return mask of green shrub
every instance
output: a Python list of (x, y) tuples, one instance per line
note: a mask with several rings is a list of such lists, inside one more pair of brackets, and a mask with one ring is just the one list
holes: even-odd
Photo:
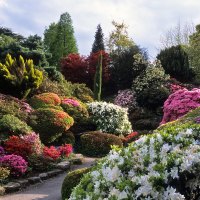
[(62, 111), (50, 108), (40, 108), (42, 109), (38, 109), (33, 112), (30, 118), (30, 124), (33, 129), (40, 134), (41, 141), (46, 144), (52, 142), (58, 138), (73, 125), (74, 121), (72, 117), (71, 117), (66, 113)]
[(70, 144), (74, 145), (75, 143), (75, 137), (73, 133), (74, 132), (72, 132), (68, 130), (69, 131), (67, 131), (63, 133), (62, 134), (61, 136), (54, 141), (54, 144), (57, 146), (59, 146), (63, 144)]
[(29, 156), (28, 159), (29, 166), (32, 170), (40, 172), (45, 172), (50, 170), (54, 168), (55, 168), (55, 161), (52, 159), (45, 157), (46, 156), (33, 154)]
[(72, 85), (73, 91), (72, 95), (70, 96), (73, 96), (79, 99), (84, 103), (94, 102), (92, 101), (94, 101), (93, 96), (94, 96), (92, 91), (84, 84), (76, 84), (78, 83)]
[(18, 135), (22, 134), (23, 135), (32, 132), (32, 128), (27, 125), (27, 124), (16, 117), (12, 115), (8, 114), (6, 115), (4, 115), (0, 120), (0, 140), (4, 140), (8, 138), (9, 136), (14, 135)]
[(26, 98), (32, 90), (37, 89), (40, 85), (41, 84), (43, 79), (43, 75), (42, 71), (39, 70), (34, 67), (33, 60), (26, 60), (25, 62), (22, 56), (19, 57), (19, 61), (17, 61), (14, 57), (14, 59), (10, 56), (12, 55), (7, 54), (5, 61), (5, 64), (0, 63), (0, 91), (7, 94), (10, 94), (17, 97), (22, 98)]
[(69, 198), (73, 188), (77, 186), (79, 183), (84, 174), (90, 171), (90, 168), (81, 168), (83, 169), (78, 169), (68, 173), (64, 180), (62, 184), (61, 192), (62, 198), (62, 200), (65, 200)]
[(115, 145), (121, 147), (123, 146), (122, 142), (120, 138), (112, 134), (103, 133), (98, 131), (93, 131), (89, 132), (84, 132), (80, 139), (81, 141), (81, 152), (89, 156), (102, 156), (108, 154), (111, 149), (111, 145)]
[(143, 106), (150, 109), (160, 107), (158, 106), (163, 106), (163, 104), (170, 94), (170, 91), (164, 86), (151, 86), (151, 88), (146, 87), (148, 88), (143, 89), (143, 91), (137, 94), (137, 101), (139, 102), (140, 106)]
[(5, 181), (9, 176), (10, 174), (10, 170), (8, 168), (4, 167), (1, 167), (0, 165), (0, 183)]
[(44, 75), (44, 79), (42, 83), (39, 88), (38, 88), (36, 92), (37, 94), (46, 93), (54, 93), (60, 96), (72, 96), (73, 90), (73, 85), (69, 82), (68, 82), (65, 80), (64, 80), (61, 82), (53, 81), (49, 79), (47, 75)]
[(159, 106), (163, 104), (166, 99), (169, 92), (165, 86), (164, 85), (169, 78), (169, 76), (165, 74), (165, 72), (159, 61), (154, 62), (153, 64), (149, 63), (148, 66), (145, 71), (138, 76), (133, 82), (132, 89), (136, 92), (136, 96), (138, 104), (141, 106), (146, 106), (150, 108), (154, 108)]
[(41, 93), (43, 94), (34, 95), (29, 101), (30, 105), (34, 108), (36, 109), (41, 108), (49, 107), (54, 106), (59, 106), (61, 102), (61, 100), (59, 96), (57, 94), (53, 93)]

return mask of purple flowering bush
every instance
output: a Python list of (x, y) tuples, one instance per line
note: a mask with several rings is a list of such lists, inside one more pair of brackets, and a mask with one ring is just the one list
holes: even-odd
[(122, 107), (127, 108), (130, 110), (131, 110), (137, 107), (136, 97), (135, 96), (135, 92), (129, 89), (125, 89), (127, 90), (122, 90), (118, 91), (118, 94), (114, 100), (114, 104), (115, 104)]
[(5, 153), (4, 149), (1, 145), (0, 147), (0, 156), (3, 156)]
[(10, 170), (10, 174), (15, 177), (18, 177), (24, 174), (27, 170), (28, 164), (21, 156), (17, 156), (17, 155), (12, 154), (10, 155), (5, 155), (1, 157), (0, 158), (0, 166), (5, 167), (6, 167)]

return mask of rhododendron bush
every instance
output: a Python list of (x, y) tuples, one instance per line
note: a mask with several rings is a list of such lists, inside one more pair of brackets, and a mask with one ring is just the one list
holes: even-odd
[(93, 121), (97, 126), (97, 130), (99, 130), (103, 132), (110, 133), (117, 135), (123, 134), (126, 135), (126, 134), (131, 132), (132, 130), (131, 124), (128, 119), (128, 115), (127, 110), (128, 109), (112, 104), (113, 103), (99, 102), (88, 103), (88, 110), (91, 115), (91, 118)]
[(179, 90), (169, 96), (167, 100), (165, 101), (164, 106), (164, 115), (161, 124), (166, 124), (164, 123), (169, 122), (177, 119), (184, 115), (191, 110), (192, 110), (200, 106), (200, 89), (194, 89), (190, 91), (186, 89), (181, 89), (183, 90)]
[[(85, 199), (90, 200), (98, 199), (115, 200), (192, 200), (190, 199), (198, 200), (200, 196), (200, 176), (199, 172), (200, 168), (200, 124), (198, 124), (193, 121), (182, 123), (173, 123), (168, 126), (155, 131), (152, 135), (144, 136), (132, 143), (126, 148), (115, 148), (104, 158), (99, 161), (97, 165), (89, 173), (85, 174), (79, 184), (73, 190), (69, 200)], [(200, 110), (196, 111), (200, 117)]]
[(126, 90), (122, 90), (118, 91), (118, 94), (114, 100), (114, 104), (115, 104), (122, 107), (128, 108), (130, 110), (135, 109), (133, 108), (137, 107), (136, 96), (134, 91), (127, 89)]
[(5, 167), (6, 167), (10, 170), (10, 174), (16, 177), (23, 175), (27, 170), (28, 164), (21, 156), (17, 156), (17, 155), (12, 154), (10, 155), (5, 155), (1, 157), (0, 158), (0, 166)]

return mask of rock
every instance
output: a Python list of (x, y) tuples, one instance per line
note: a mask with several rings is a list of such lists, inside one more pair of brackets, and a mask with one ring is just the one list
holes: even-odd
[(39, 174), (39, 176), (41, 180), (45, 180), (48, 179), (48, 174), (46, 173), (43, 173)]
[(21, 186), (21, 188), (25, 188), (25, 187), (29, 186), (29, 181), (25, 179), (21, 179), (16, 181), (15, 182), (20, 184)]
[(6, 193), (14, 192), (18, 191), (21, 187), (22, 186), (18, 183), (14, 182), (10, 182), (4, 186), (4, 187)]
[(80, 165), (83, 163), (84, 158), (82, 154), (75, 154), (75, 157), (71, 159), (70, 158), (70, 162), (73, 164)]
[(28, 179), (29, 183), (31, 184), (35, 184), (43, 181), (39, 178), (41, 177), (31, 177), (29, 178)]
[(62, 171), (62, 170), (57, 169), (55, 170), (54, 170), (47, 172), (48, 176), (51, 177), (55, 176), (63, 172)]
[(56, 168), (63, 170), (69, 170), (71, 165), (69, 161), (65, 161), (58, 163), (56, 166)]

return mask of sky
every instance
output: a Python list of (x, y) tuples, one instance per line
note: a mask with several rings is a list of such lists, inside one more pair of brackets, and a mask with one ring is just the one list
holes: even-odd
[(71, 16), (73, 23), (76, 38), (80, 54), (87, 55), (90, 53), (97, 25), (101, 24), (105, 39), (113, 29), (111, 22), (114, 20), (118, 22), (124, 22), (128, 27), (128, 31), (129, 35), (137, 45), (148, 50), (151, 59), (155, 57), (161, 44), (160, 41), (161, 36), (171, 28), (177, 25), (178, 22), (182, 23), (189, 22), (196, 24), (200, 24), (200, 0), (121, 0), (0, 0), (0, 26), (10, 28), (14, 31), (25, 36), (36, 34), (43, 36), (44, 30), (53, 22), (58, 22), (60, 15), (65, 12), (68, 12)]

